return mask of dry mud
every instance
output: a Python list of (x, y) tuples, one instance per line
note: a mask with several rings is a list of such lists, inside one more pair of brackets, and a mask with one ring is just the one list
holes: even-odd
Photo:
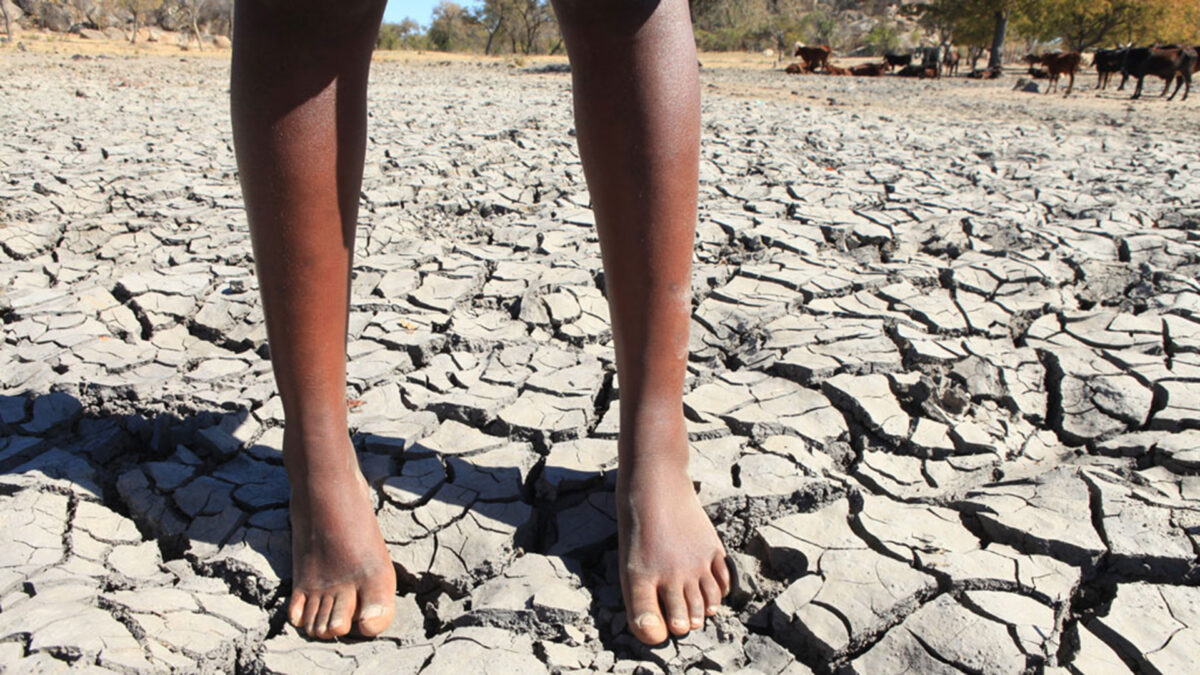
[(801, 79), (759, 69), (704, 69), (704, 137), (687, 410), (697, 489), (737, 564), (738, 584), (719, 617), (685, 638), (647, 649), (627, 636), (616, 583), (612, 505), (618, 397), (600, 257), (571, 127), (569, 76), (553, 66), (380, 63), (373, 72), (371, 125), (348, 344), (352, 431), (401, 580), (396, 624), (376, 641), (308, 642), (283, 624), (281, 606), (289, 587), (288, 494), (280, 459), (282, 409), (275, 393), (229, 134), (226, 63), (213, 59), (41, 56), (7, 51), (0, 59), (0, 318), (0, 669), (17, 671), (216, 672), (736, 672), (1186, 672), (1200, 649), (1200, 246), (1200, 102), (1129, 101), (1092, 92), (1090, 77), (1071, 99), (1011, 92), (1012, 82)]

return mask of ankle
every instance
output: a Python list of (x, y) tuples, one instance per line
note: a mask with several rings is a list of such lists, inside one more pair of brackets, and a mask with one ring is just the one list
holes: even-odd
[(286, 471), (292, 480), (306, 481), (315, 476), (334, 477), (358, 473), (358, 465), (352, 442), (347, 430), (326, 429), (318, 430), (312, 429), (296, 430), (285, 427), (283, 447), (283, 460)]

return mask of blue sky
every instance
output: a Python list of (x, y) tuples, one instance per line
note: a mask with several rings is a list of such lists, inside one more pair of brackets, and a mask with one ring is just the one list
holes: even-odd
[[(426, 27), (430, 24), (433, 10), (440, 0), (388, 0), (384, 15), (384, 22), (398, 23), (405, 18), (411, 18)], [(455, 0), (458, 4), (467, 8), (473, 8), (481, 4), (480, 0)]]

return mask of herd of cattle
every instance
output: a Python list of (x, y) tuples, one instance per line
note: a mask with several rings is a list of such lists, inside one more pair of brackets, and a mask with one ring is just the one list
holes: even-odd
[[(1129, 78), (1136, 78), (1137, 85), (1132, 98), (1141, 98), (1145, 76), (1154, 75), (1167, 81), (1162, 95), (1166, 96), (1173, 82), (1175, 87), (1168, 100), (1174, 99), (1180, 88), (1184, 88), (1183, 100), (1187, 99), (1193, 74), (1200, 70), (1200, 45), (1156, 45), (1149, 47), (1136, 47), (1097, 50), (1091, 58), (1099, 76), (1097, 89), (1106, 89), (1112, 74), (1121, 73), (1123, 77), (1118, 91), (1123, 90)], [(956, 48), (948, 46), (922, 47), (905, 54), (887, 53), (882, 62), (843, 67), (830, 63), (831, 49), (828, 45), (811, 46), (798, 43), (793, 56), (801, 58), (802, 63), (792, 63), (784, 69), (790, 74), (813, 73), (875, 77), (894, 72), (897, 76), (925, 78), (957, 75), (961, 56)], [(1085, 58), (1080, 52), (1051, 52), (1024, 57), (1032, 77), (1050, 79), (1047, 93), (1058, 88), (1059, 79), (1065, 75), (1069, 77), (1066, 95), (1073, 90), (1076, 73), (1084, 66)], [(998, 78), (1002, 72), (998, 67), (972, 71), (966, 77), (988, 79)]]

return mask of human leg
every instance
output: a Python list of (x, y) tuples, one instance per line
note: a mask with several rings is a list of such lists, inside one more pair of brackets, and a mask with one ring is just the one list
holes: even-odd
[(237, 0), (231, 92), (234, 138), (268, 331), (271, 358), (285, 413), (284, 458), (290, 481), (294, 588), (288, 607), (289, 621), (316, 637), (329, 638), (348, 633), (354, 622), (364, 635), (377, 635), (390, 623), (394, 607), (395, 573), (373, 514), (369, 492), (359, 470), (349, 438), (345, 394), (345, 352), (352, 250), (365, 147), (367, 71), (384, 3), (376, 0), (341, 3), (332, 12), (316, 1), (296, 3)]
[(682, 396), (688, 353), (688, 332), (691, 309), (690, 271), (697, 200), (699, 143), (699, 87), (696, 55), (686, 0), (555, 0), (554, 5), (572, 63), (577, 137), (598, 226), (615, 343), (621, 402), (617, 498), (621, 581), (629, 622), (638, 639), (652, 644), (702, 626), (704, 616), (711, 615), (730, 586), (723, 547), (700, 504), (687, 473), (688, 451)]

